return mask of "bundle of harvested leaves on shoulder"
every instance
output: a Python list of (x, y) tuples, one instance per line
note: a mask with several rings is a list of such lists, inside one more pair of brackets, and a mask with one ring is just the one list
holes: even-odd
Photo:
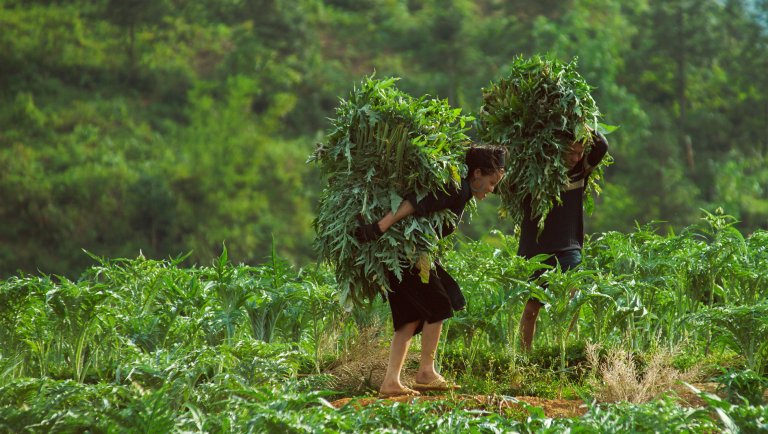
[[(502, 204), (501, 214), (511, 218), (514, 224), (519, 225), (523, 217), (523, 201), (530, 196), (533, 219), (538, 217), (541, 225), (555, 204), (560, 200), (560, 193), (569, 181), (565, 157), (571, 145), (577, 142), (584, 144), (585, 155), (589, 153), (593, 142), (592, 131), (606, 132), (613, 128), (599, 123), (600, 112), (590, 93), (591, 88), (576, 70), (576, 62), (564, 63), (556, 59), (535, 56), (530, 58), (517, 57), (512, 63), (508, 75), (483, 89), (483, 104), (478, 116), (478, 133), (483, 141), (504, 146), (508, 149), (506, 176), (499, 188)], [(591, 192), (601, 192), (598, 183), (602, 176), (602, 166), (611, 161), (609, 156), (591, 175), (586, 189), (587, 211), (591, 210)]]
[(437, 252), (437, 231), (445, 224), (455, 224), (457, 217), (447, 209), (422, 218), (410, 216), (393, 225), (377, 242), (361, 243), (352, 235), (360, 222), (370, 223), (377, 221), (390, 211), (395, 212), (406, 194), (415, 193), (418, 200), (451, 184), (458, 186), (466, 172), (464, 158), (469, 142), (466, 133), (469, 118), (443, 100), (427, 98), (414, 98), (396, 88), (397, 77), (383, 80), (367, 77), (339, 105), (331, 122), (331, 128), (323, 143), (318, 144), (310, 160), (317, 163), (328, 182), (321, 195), (318, 214), (314, 222), (316, 234), (315, 247), (322, 259), (333, 265), (345, 304), (363, 302), (388, 289), (387, 273), (392, 271), (399, 279), (404, 269), (434, 257)]

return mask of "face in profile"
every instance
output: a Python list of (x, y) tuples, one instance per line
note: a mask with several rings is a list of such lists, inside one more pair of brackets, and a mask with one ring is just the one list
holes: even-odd
[(569, 148), (565, 155), (565, 165), (569, 170), (574, 168), (578, 162), (582, 159), (584, 152), (584, 143), (580, 142), (573, 142)]
[(472, 179), (470, 180), (470, 184), (473, 196), (478, 200), (483, 200), (489, 193), (493, 192), (497, 185), (503, 179), (504, 173), (503, 169), (499, 170), (487, 175), (483, 174), (481, 169), (475, 169)]

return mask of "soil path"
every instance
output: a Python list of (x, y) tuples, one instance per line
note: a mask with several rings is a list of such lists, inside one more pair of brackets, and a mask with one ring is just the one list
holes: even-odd
[[(393, 402), (408, 403), (418, 401), (445, 401), (454, 406), (466, 409), (479, 410), (502, 414), (509, 412), (526, 414), (527, 410), (522, 403), (541, 408), (547, 417), (554, 418), (569, 418), (583, 416), (588, 410), (588, 406), (581, 400), (551, 399), (529, 396), (519, 396), (511, 399), (498, 396), (470, 395), (453, 393), (444, 395), (434, 394), (425, 394), (417, 397), (403, 396), (383, 399), (374, 397), (359, 397), (339, 399), (330, 403), (337, 409), (350, 404), (359, 408), (379, 402)], [(676, 391), (680, 404), (686, 407), (706, 407), (706, 402), (687, 388), (681, 388)], [(717, 393), (717, 383), (697, 383), (693, 385), (702, 392)], [(768, 391), (766, 391), (766, 398), (768, 401)]]
[(395, 397), (383, 399), (371, 397), (343, 398), (330, 403), (338, 409), (346, 405), (362, 407), (381, 401), (408, 403), (418, 401), (448, 401), (465, 409), (484, 410), (489, 412), (502, 413), (506, 411), (525, 412), (525, 406), (519, 402), (542, 408), (547, 417), (557, 418), (568, 417), (579, 417), (586, 413), (587, 407), (582, 400), (550, 399), (545, 399), (537, 397), (525, 396), (516, 397), (512, 399), (506, 399), (495, 396), (449, 394), (451, 395), (424, 395), (416, 397), (408, 396)]

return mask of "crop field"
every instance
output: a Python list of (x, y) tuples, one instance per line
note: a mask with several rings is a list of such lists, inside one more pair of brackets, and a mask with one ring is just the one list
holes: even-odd
[[(583, 267), (567, 273), (549, 272), (542, 277), (548, 282), (546, 291), (526, 278), (539, 263), (515, 257), (516, 237), (492, 232), (483, 242), (457, 241), (444, 262), (465, 290), (469, 306), (447, 322), (437, 359), (441, 372), (463, 386), (456, 392), (405, 399), (374, 399), (384, 369), (391, 328), (388, 307), (382, 300), (349, 310), (338, 302), (338, 288), (330, 271), (321, 266), (296, 269), (274, 254), (261, 266), (235, 265), (224, 254), (210, 266), (185, 268), (182, 257), (168, 260), (98, 258), (77, 280), (45, 275), (17, 275), (0, 283), (0, 431), (9, 432), (653, 432), (765, 432), (768, 428), (768, 409), (764, 395), (768, 357), (768, 232), (739, 233), (728, 216), (706, 214), (701, 222), (675, 234), (659, 234), (651, 224), (626, 234), (616, 232), (593, 235), (587, 242)], [(517, 326), (524, 302), (532, 294), (545, 301), (532, 353), (520, 353)], [(569, 287), (580, 289), (571, 299)]]
[[(183, 0), (0, 0), (0, 357), (0, 433), (768, 433), (768, 73), (768, 0), (519, 0)], [(564, 269), (550, 268), (542, 252), (557, 252)]]

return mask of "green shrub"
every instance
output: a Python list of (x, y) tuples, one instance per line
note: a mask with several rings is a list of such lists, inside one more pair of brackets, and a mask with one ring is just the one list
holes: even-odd
[(768, 378), (763, 377), (751, 370), (740, 370), (724, 369), (721, 375), (715, 378), (720, 385), (718, 390), (725, 393), (728, 401), (735, 404), (739, 404), (745, 401), (752, 405), (759, 405), (764, 403), (764, 392), (768, 386)]

